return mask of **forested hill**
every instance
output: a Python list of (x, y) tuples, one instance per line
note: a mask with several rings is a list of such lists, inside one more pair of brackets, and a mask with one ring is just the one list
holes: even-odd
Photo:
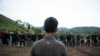
[(41, 29), (40, 29), (36, 27), (32, 27), (34, 26), (26, 22), (22, 22), (21, 20), (17, 20), (15, 21), (1, 14), (0, 15), (0, 30), (5, 30), (16, 31), (23, 32), (21, 31), (25, 32), (29, 32), (32, 33), (32, 32), (36, 33), (41, 32)]
[(26, 29), (15, 21), (14, 21), (11, 19), (5, 16), (0, 14), (0, 29), (7, 30), (16, 31), (20, 30), (18, 31), (24, 30), (22, 31), (26, 31)]
[[(2, 29), (14, 31), (27, 31), (27, 33), (30, 27), (31, 29), (31, 31), (38, 32), (40, 32), (42, 27), (41, 28), (37, 27), (34, 27), (28, 23), (24, 24), (26, 23), (20, 24), (19, 25), (18, 21), (15, 21), (5, 16), (0, 14), (0, 29)], [(65, 32), (75, 32), (80, 33), (89, 32), (94, 33), (95, 32), (99, 32), (100, 34), (100, 28), (98, 27), (89, 27), (85, 26), (87, 27), (76, 27), (69, 29), (64, 27), (60, 27), (58, 28), (58, 32), (62, 32), (60, 33)], [(27, 24), (27, 28), (26, 26)]]
[(85, 32), (89, 33), (93, 33), (97, 32), (100, 33), (100, 28), (98, 27), (75, 27), (71, 29), (70, 30), (70, 31), (80, 33), (84, 33)]

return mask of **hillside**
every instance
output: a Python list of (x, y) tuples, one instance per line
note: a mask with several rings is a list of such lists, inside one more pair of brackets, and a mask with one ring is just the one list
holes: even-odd
[(23, 31), (21, 30), (26, 31), (25, 27), (22, 26), (11, 19), (5, 16), (0, 14), (0, 29), (8, 30), (15, 31)]
[(85, 27), (74, 27), (69, 29), (64, 27), (63, 28), (61, 27), (58, 28), (58, 31), (62, 33), (63, 32), (70, 32), (83, 33), (93, 33), (97, 32), (100, 33), (100, 28), (98, 27), (89, 27), (85, 26), (87, 27), (83, 26)]
[[(28, 32), (28, 29), (24, 26), (20, 24), (16, 23), (17, 22), (5, 16), (0, 14), (0, 29), (2, 29), (14, 31), (24, 31)], [(81, 33), (88, 32), (86, 33), (92, 32), (90, 33), (99, 32), (100, 34), (100, 28), (98, 27), (89, 27), (85, 26), (87, 27), (76, 27), (69, 29), (64, 27), (60, 27), (58, 28), (58, 32), (62, 32), (60, 33), (65, 32), (72, 32)], [(41, 29), (43, 32), (43, 27), (33, 27), (32, 26), (31, 31), (34, 31), (36, 33), (41, 32)]]
[(63, 32), (69, 32), (69, 29), (64, 27), (59, 27), (58, 30), (58, 32), (62, 33)]
[(98, 27), (75, 27), (71, 29), (70, 30), (70, 31), (80, 33), (85, 33), (83, 32), (92, 33), (96, 32), (100, 33), (100, 28)]

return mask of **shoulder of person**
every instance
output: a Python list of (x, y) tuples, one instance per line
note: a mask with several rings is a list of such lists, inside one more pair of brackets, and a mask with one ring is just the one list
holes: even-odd
[(59, 46), (61, 46), (65, 47), (65, 46), (61, 41), (55, 40)]
[(41, 40), (39, 40), (33, 43), (33, 46), (36, 45), (40, 44), (43, 40), (42, 38)]

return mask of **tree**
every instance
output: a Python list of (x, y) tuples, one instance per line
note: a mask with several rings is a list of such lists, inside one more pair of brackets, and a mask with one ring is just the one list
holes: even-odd
[(23, 22), (21, 20), (17, 20), (16, 23), (21, 24)]
[(41, 29), (31, 26), (33, 27), (31, 28), (33, 32), (34, 31), (36, 34), (41, 32)]
[(31, 25), (28, 23), (26, 23), (26, 24), (28, 31), (31, 29)]

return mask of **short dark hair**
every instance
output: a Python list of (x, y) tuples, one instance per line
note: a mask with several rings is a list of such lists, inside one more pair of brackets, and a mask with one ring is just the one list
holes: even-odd
[(57, 30), (58, 23), (57, 19), (53, 17), (49, 17), (45, 20), (44, 25), (44, 30), (47, 32), (54, 32), (55, 30), (56, 28)]

